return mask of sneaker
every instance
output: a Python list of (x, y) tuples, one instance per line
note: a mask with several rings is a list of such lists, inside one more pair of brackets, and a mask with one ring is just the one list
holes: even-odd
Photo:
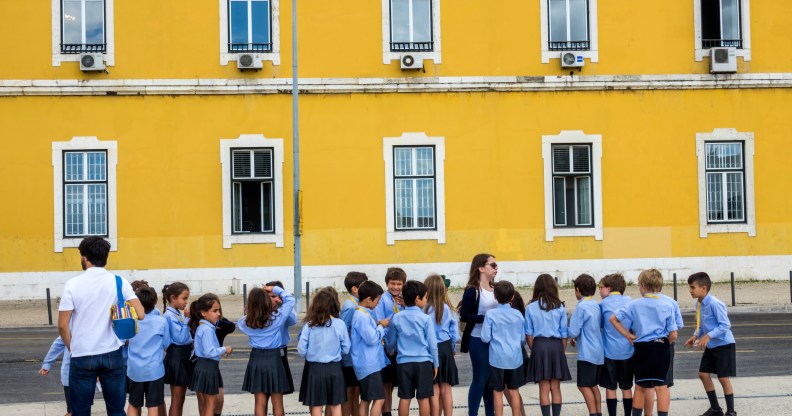
[(701, 415), (702, 416), (724, 416), (722, 409), (715, 409), (709, 408), (706, 412)]
[(730, 412), (726, 412), (725, 415), (726, 416), (735, 416), (738, 414), (734, 411)]

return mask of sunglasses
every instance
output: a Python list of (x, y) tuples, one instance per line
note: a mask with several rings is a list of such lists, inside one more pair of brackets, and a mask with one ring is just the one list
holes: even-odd
[(493, 262), (491, 263), (485, 263), (485, 266), (488, 265), (492, 267), (493, 269), (497, 269), (498, 267), (497, 263)]

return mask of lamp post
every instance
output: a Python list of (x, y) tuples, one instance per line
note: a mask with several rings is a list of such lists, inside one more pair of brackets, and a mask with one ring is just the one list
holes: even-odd
[(301, 257), (302, 213), (301, 199), (300, 180), (299, 139), (299, 124), (298, 101), (299, 92), (298, 83), (298, 60), (297, 17), (297, 0), (292, 0), (292, 100), (293, 112), (292, 116), (293, 132), (293, 195), (294, 217), (294, 285), (295, 307), (298, 313), (301, 309), (302, 266)]

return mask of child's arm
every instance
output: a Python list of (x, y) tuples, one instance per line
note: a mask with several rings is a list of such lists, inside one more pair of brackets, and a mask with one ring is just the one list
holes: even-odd
[(294, 309), (295, 303), (295, 298), (290, 292), (277, 286), (267, 286), (264, 290), (270, 291), (281, 297), (283, 302), (276, 315), (273, 315), (273, 319), (272, 326), (278, 326), (285, 325)]
[(288, 327), (295, 325), (297, 322), (297, 316), (296, 312), (293, 308), (287, 319), (284, 325)]
[(459, 327), (459, 320), (458, 316), (454, 313), (448, 305), (445, 305), (445, 312), (449, 314), (449, 333), (452, 346), (452, 352), (456, 352), (456, 343), (460, 340)]
[(713, 302), (710, 304), (717, 322), (717, 326), (708, 333), (700, 337), (699, 342), (699, 346), (702, 350), (705, 349), (708, 343), (712, 338), (716, 338), (722, 335), (727, 331), (730, 330), (731, 325), (728, 316), (725, 304), (718, 302)]
[(397, 315), (394, 315), (390, 323), (388, 331), (386, 332), (385, 341), (385, 347), (386, 353), (391, 354), (396, 350), (398, 333), (396, 326), (397, 326)]
[(39, 370), (39, 374), (43, 375), (47, 375), (51, 369), (52, 364), (56, 361), (57, 357), (64, 353), (65, 349), (65, 344), (59, 335), (53, 342), (42, 363), (41, 369)]
[(526, 337), (526, 342), (528, 345), (529, 349), (532, 349), (533, 343), (533, 338), (534, 340), (533, 333), (534, 329), (532, 320), (527, 307), (526, 306), (526, 310), (524, 318), (524, 330)]
[(162, 349), (165, 350), (169, 347), (171, 343), (171, 339), (169, 329), (169, 324), (167, 320), (163, 318), (163, 326), (161, 331), (162, 341)]
[(307, 353), (309, 345), (309, 339), (310, 327), (306, 322), (303, 327), (298, 337), (298, 342), (297, 349), (299, 357), (305, 357)]
[(583, 312), (581, 308), (576, 308), (570, 320), (568, 328), (568, 336), (571, 340), (573, 347), (575, 344), (575, 339), (581, 334), (584, 317), (582, 316)]
[(198, 337), (198, 334), (196, 330), (196, 335), (199, 339), (195, 340), (200, 341), (202, 351), (205, 351), (209, 357), (215, 357), (220, 358), (223, 354), (230, 353), (230, 347), (215, 347), (212, 341), (212, 337), (216, 338), (216, 334), (214, 333), (214, 329), (210, 330), (204, 330), (202, 336)]
[(487, 343), (491, 342), (492, 336), (492, 324), (490, 316), (485, 315), (481, 331), (481, 338), (482, 342)]
[(350, 350), (351, 344), (348, 330), (347, 329), (346, 324), (339, 320), (341, 324), (336, 326), (337, 332), (339, 335), (341, 343), (341, 354), (348, 354)]
[(429, 351), (433, 361), (434, 371), (434, 378), (436, 378), (438, 373), (439, 365), (439, 361), (437, 344), (435, 331), (433, 322), (429, 319), (427, 319), (424, 329), (428, 342)]
[(358, 334), (363, 342), (367, 345), (374, 345), (381, 344), (386, 332), (382, 325), (371, 321), (373, 320), (367, 316), (360, 316), (362, 313), (355, 312), (352, 322), (352, 330)]
[(634, 341), (637, 337), (631, 333), (624, 327), (615, 314), (610, 317), (609, 321), (620, 334), (629, 340), (632, 345)]
[(562, 313), (560, 313), (559, 322), (559, 331), (561, 336), (562, 342), (562, 346), (565, 352), (566, 348), (567, 339), (569, 336), (568, 331), (567, 316), (566, 311), (564, 306), (562, 306), (558, 309), (560, 309)]
[(669, 343), (672, 343), (676, 341), (678, 337), (678, 331), (674, 330), (676, 331), (673, 331), (669, 332), (669, 336), (668, 337)]

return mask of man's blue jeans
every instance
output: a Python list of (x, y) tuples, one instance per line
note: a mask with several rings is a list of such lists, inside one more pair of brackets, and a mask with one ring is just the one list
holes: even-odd
[(69, 378), (69, 387), (72, 410), (72, 416), (90, 416), (95, 392), (97, 377), (100, 382), (108, 416), (125, 416), (124, 406), (126, 399), (126, 370), (121, 349), (103, 354), (71, 358)]

